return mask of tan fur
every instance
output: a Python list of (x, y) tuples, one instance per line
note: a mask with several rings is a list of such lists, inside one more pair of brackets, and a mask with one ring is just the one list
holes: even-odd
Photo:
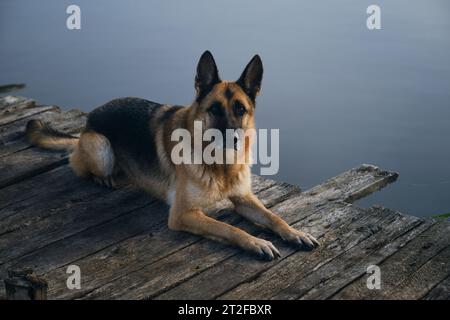
[(93, 132), (84, 132), (81, 136), (77, 145), (70, 157), (70, 165), (78, 176), (85, 176), (89, 174), (102, 178), (106, 178), (112, 174), (114, 163), (114, 156), (112, 148), (108, 139), (103, 135)]
[(28, 140), (32, 145), (43, 148), (53, 150), (73, 150), (78, 142), (78, 138), (67, 135), (67, 137), (55, 137), (45, 132), (47, 128), (43, 122), (39, 120), (33, 120), (27, 123), (26, 134)]

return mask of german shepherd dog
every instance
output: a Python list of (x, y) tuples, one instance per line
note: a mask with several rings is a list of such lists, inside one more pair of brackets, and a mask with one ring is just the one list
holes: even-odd
[[(140, 98), (121, 98), (113, 100), (94, 110), (88, 115), (87, 124), (79, 138), (55, 130), (38, 120), (31, 120), (27, 125), (26, 134), (31, 144), (42, 148), (70, 151), (70, 166), (78, 176), (91, 178), (100, 183), (114, 187), (126, 184), (141, 188), (170, 205), (168, 228), (188, 232), (233, 245), (254, 253), (262, 259), (271, 260), (281, 255), (272, 242), (253, 236), (238, 228), (216, 220), (205, 214), (205, 209), (223, 199), (231, 200), (237, 213), (258, 225), (269, 229), (286, 241), (309, 251), (319, 244), (310, 234), (294, 229), (278, 216), (266, 208), (252, 192), (250, 167), (248, 163), (222, 164), (174, 164), (170, 155), (175, 143), (170, 137), (174, 129), (183, 128), (194, 134), (194, 121), (201, 121), (205, 130), (213, 127), (223, 132), (227, 129), (254, 129), (255, 100), (260, 90), (263, 72), (262, 60), (255, 54), (236, 82), (221, 81), (212, 53), (205, 51), (199, 60), (195, 82), (196, 96), (194, 102), (188, 107), (161, 105)], [(246, 144), (244, 153), (247, 157), (251, 151)]]

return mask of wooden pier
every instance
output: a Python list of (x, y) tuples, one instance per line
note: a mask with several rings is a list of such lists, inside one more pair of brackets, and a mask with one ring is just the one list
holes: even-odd
[[(269, 233), (264, 232), (237, 216), (225, 202), (215, 216), (219, 219), (240, 227), (254, 234), (271, 240), (281, 252), (282, 258), (269, 262), (261, 261), (241, 250), (184, 233), (170, 231), (167, 227), (167, 206), (138, 191), (130, 189), (112, 190), (76, 177), (67, 165), (67, 153), (38, 150), (24, 140), (24, 128), (27, 121), (35, 117), (50, 122), (58, 129), (75, 134), (79, 133), (87, 117), (79, 109), (62, 112), (57, 106), (37, 105), (32, 99), (7, 96), (0, 98), (0, 298), (6, 298), (3, 282), (10, 270), (33, 269), (37, 276), (48, 284), (47, 299), (450, 299), (450, 222), (413, 217), (382, 207), (362, 208), (352, 203), (396, 181), (398, 175), (367, 164), (345, 172), (309, 190), (303, 191), (292, 185), (254, 176), (253, 188), (265, 204), (291, 224), (315, 235), (322, 244), (319, 248), (310, 252), (296, 250)], [(81, 289), (68, 289), (66, 283), (68, 276), (67, 267), (75, 264), (81, 269)], [(375, 265), (380, 268), (381, 289), (368, 289), (367, 284), (367, 267)]]

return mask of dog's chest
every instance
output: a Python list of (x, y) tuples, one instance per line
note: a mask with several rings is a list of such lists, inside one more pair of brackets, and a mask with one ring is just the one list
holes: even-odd
[(208, 207), (213, 206), (217, 203), (232, 196), (242, 195), (251, 191), (250, 171), (244, 171), (239, 173), (239, 175), (232, 179), (223, 180), (209, 174), (205, 173), (200, 180), (195, 180), (193, 179), (185, 181), (183, 190), (177, 190), (175, 186), (177, 185), (176, 180), (173, 186), (170, 187), (167, 193), (167, 204), (172, 205), (176, 198), (177, 192), (183, 192), (183, 198), (192, 205), (203, 207)]

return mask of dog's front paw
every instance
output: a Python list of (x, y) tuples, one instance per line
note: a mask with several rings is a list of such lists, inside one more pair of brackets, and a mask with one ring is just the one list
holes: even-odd
[(269, 241), (260, 238), (254, 237), (252, 236), (248, 241), (245, 246), (245, 249), (253, 252), (261, 259), (270, 261), (281, 256), (280, 253), (276, 247)]
[(287, 231), (282, 234), (281, 235), (281, 236), (284, 240), (289, 242), (306, 250), (311, 250), (318, 246), (319, 246), (319, 242), (311, 235), (305, 232), (300, 231), (290, 227)]

